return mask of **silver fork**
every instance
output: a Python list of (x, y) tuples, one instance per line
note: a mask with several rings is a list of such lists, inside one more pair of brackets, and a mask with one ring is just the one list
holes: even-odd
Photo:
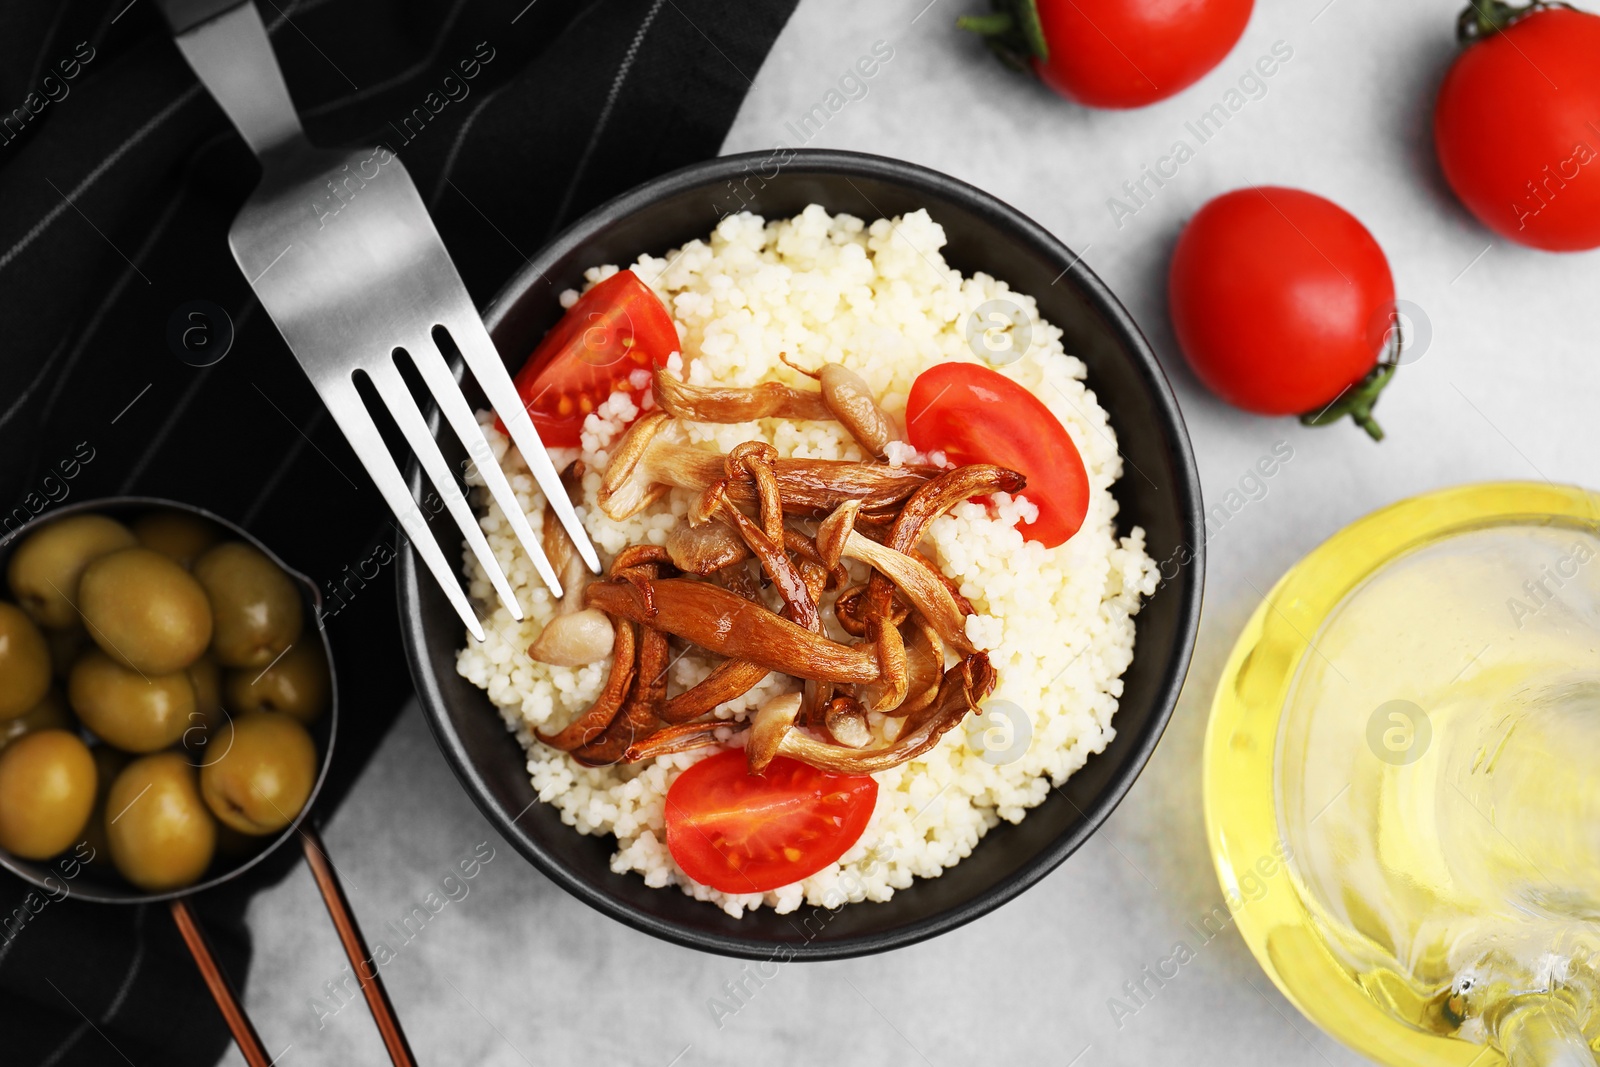
[(599, 559), (409, 174), (387, 149), (323, 150), (307, 143), (260, 17), (250, 0), (158, 0), (182, 54), (262, 163), (262, 180), (229, 229), (230, 247), (246, 278), (436, 580), (477, 640), (484, 640), (483, 629), (355, 386), (358, 372), (370, 380), (512, 616), (520, 621), (524, 613), (395, 362), (396, 351), (404, 351), (475, 465), (544, 582), (558, 598), (564, 591), (447, 363), (440, 343), (447, 337), (473, 374), (589, 569), (599, 572)]

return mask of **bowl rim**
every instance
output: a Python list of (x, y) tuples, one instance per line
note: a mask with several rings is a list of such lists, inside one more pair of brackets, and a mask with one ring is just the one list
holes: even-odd
[[(1177, 615), (1176, 648), (1154, 689), (1152, 715), (1121, 769), (1080, 813), (1081, 820), (1002, 881), (960, 905), (898, 928), (827, 942), (792, 942), (724, 935), (636, 912), (612, 895), (579, 879), (516, 824), (493, 800), (489, 787), (449, 722), (444, 696), (425, 659), (426, 638), (417, 601), (419, 575), (414, 551), (408, 544), (396, 567), (402, 636), (423, 714), (447, 763), (480, 811), (513, 848), (560, 887), (598, 911), (630, 927), (681, 946), (736, 958), (765, 959), (780, 951), (786, 959), (825, 960), (849, 958), (904, 947), (953, 930), (1005, 904), (1042, 880), (1093, 835), (1121, 802), (1150, 759), (1174, 711), (1190, 664), (1198, 632), (1205, 573), (1205, 534), (1200, 481), (1192, 446), (1176, 397), (1153, 350), (1129, 312), (1074, 251), (1038, 223), (991, 194), (958, 179), (917, 164), (861, 152), (820, 149), (789, 149), (780, 169), (881, 180), (963, 203), (993, 226), (1011, 231), (1064, 267), (1056, 280), (1069, 275), (1084, 301), (1124, 343), (1170, 441), (1175, 478), (1169, 490), (1176, 497), (1193, 571)], [(637, 213), (657, 201), (699, 187), (733, 181), (759, 162), (770, 166), (776, 153), (756, 150), (696, 162), (646, 182), (598, 206), (558, 234), (519, 268), (482, 312), (491, 335), (523, 295), (546, 276), (543, 268), (617, 219)], [(422, 476), (414, 460), (407, 472), (414, 488)]]
[[(285, 572), (302, 592), (303, 604), (310, 609), (317, 638), (328, 666), (330, 686), (326, 742), (321, 751), (318, 770), (307, 799), (290, 823), (246, 860), (194, 884), (160, 892), (134, 892), (127, 896), (116, 896), (69, 881), (67, 896), (95, 903), (125, 905), (138, 905), (173, 901), (212, 889), (247, 873), (295, 836), (312, 816), (331, 768), (338, 731), (340, 706), (337, 668), (326, 629), (322, 624), (322, 594), (316, 583), (307, 575), (286, 563), (270, 546), (236, 522), (200, 506), (166, 498), (123, 494), (105, 497), (87, 498), (42, 510), (17, 529), (0, 537), (0, 554), (13, 550), (28, 534), (48, 524), (78, 514), (101, 513), (106, 509), (167, 509), (196, 515), (212, 522), (258, 550)], [(0, 867), (40, 889), (55, 892), (44, 880), (25, 869), (10, 853), (0, 849)]]

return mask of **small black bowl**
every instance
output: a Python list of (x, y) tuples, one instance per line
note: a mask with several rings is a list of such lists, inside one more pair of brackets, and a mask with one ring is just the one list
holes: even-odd
[[(277, 834), (259, 839), (252, 846), (236, 856), (217, 853), (199, 882), (173, 890), (149, 893), (126, 882), (106, 864), (81, 868), (81, 872), (70, 876), (64, 891), (77, 898), (102, 903), (136, 904), (175, 900), (208, 890), (242, 875), (299, 833), (312, 813), (331, 765), (339, 710), (337, 679), (328, 637), (319, 624), (322, 598), (313, 580), (290, 567), (269, 548), (237, 524), (197, 506), (160, 498), (120, 496), (78, 501), (48, 510), (0, 539), (0, 575), (4, 572), (13, 551), (31, 534), (55, 522), (75, 515), (98, 514), (127, 523), (148, 512), (178, 511), (212, 522), (228, 537), (256, 547), (291, 578), (301, 593), (305, 627), (301, 640), (315, 642), (327, 658), (330, 682), (330, 707), (309, 729), (317, 748), (319, 765), (312, 789), (299, 814)], [(61, 866), (67, 861), (60, 856), (52, 861), (28, 861), (0, 850), (0, 866), (51, 894), (63, 892)], [(224, 755), (202, 748), (190, 757), (198, 769)], [(210, 740), (204, 727), (197, 724), (185, 738), (203, 744)]]
[[(1163, 562), (1163, 585), (1137, 616), (1137, 647), (1116, 718), (1117, 738), (1019, 824), (1003, 824), (988, 834), (970, 857), (933, 880), (919, 880), (886, 903), (851, 904), (832, 911), (809, 907), (783, 917), (764, 907), (737, 920), (674, 889), (650, 889), (637, 874), (615, 874), (608, 867), (615, 839), (581, 836), (534, 796), (521, 748), (484, 692), (456, 674), (455, 660), (465, 636), (456, 614), (409, 550), (401, 554), (398, 572), (405, 641), (422, 706), (439, 745), (469, 794), (506, 839), (546, 875), (587, 903), (626, 924), (684, 946), (740, 957), (832, 959), (885, 951), (943, 933), (992, 910), (1033, 885), (1076, 850), (1110, 814), (1147, 762), (1172, 712), (1189, 663), (1200, 613), (1204, 544), (1199, 482), (1187, 434), (1173, 394), (1148, 344), (1124, 308), (1072, 251), (1036, 223), (981, 190), (920, 166), (864, 154), (829, 151), (727, 156), (665, 175), (600, 207), (558, 237), (509, 282), (484, 314), (488, 329), (513, 371), (562, 313), (557, 297), (565, 289), (582, 287), (585, 268), (608, 263), (624, 265), (707, 235), (728, 211), (748, 210), (772, 219), (794, 216), (812, 202), (871, 221), (925, 208), (947, 233), (946, 260), (964, 273), (988, 272), (1037, 299), (1041, 315), (1065, 331), (1065, 348), (1088, 364), (1088, 383), (1112, 418), (1127, 468), (1115, 488), (1121, 530), (1142, 525), (1151, 557)], [(434, 528), (442, 544), (460, 543), (447, 517)], [(453, 463), (464, 457), (459, 445), (445, 433), (439, 443)]]

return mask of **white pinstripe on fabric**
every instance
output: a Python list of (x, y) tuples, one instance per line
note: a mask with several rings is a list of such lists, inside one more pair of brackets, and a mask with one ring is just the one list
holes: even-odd
[(631, 70), (637, 54), (648, 31), (665, 0), (654, 0), (631, 41), (620, 63), (591, 136), (578, 160), (546, 237), (546, 242), (557, 233), (569, 209), (578, 184), (586, 170), (589, 161), (610, 118), (616, 102)]

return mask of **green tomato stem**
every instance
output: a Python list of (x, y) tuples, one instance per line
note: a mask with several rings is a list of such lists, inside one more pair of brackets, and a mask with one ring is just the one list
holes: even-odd
[(1027, 72), (1031, 61), (1047, 62), (1049, 53), (1040, 22), (1035, 0), (991, 0), (992, 13), (960, 16), (957, 20), (957, 27), (979, 34), (995, 55), (1009, 68)]
[(1304, 414), (1299, 418), (1303, 425), (1314, 427), (1330, 425), (1348, 416), (1375, 441), (1384, 440), (1384, 432), (1373, 415), (1373, 410), (1384, 388), (1389, 384), (1398, 368), (1398, 362), (1386, 361), (1380, 363), (1362, 380), (1320, 411)]
[(1553, 7), (1571, 7), (1558, 0), (1531, 0), (1523, 5), (1514, 5), (1503, 0), (1470, 0), (1469, 5), (1458, 18), (1457, 31), (1458, 40), (1461, 44), (1466, 45), (1504, 30), (1519, 19), (1543, 9)]
[(1006, 35), (1015, 28), (1015, 19), (1009, 12), (998, 11), (989, 14), (960, 16), (957, 20), (957, 28), (977, 33), (985, 38)]

